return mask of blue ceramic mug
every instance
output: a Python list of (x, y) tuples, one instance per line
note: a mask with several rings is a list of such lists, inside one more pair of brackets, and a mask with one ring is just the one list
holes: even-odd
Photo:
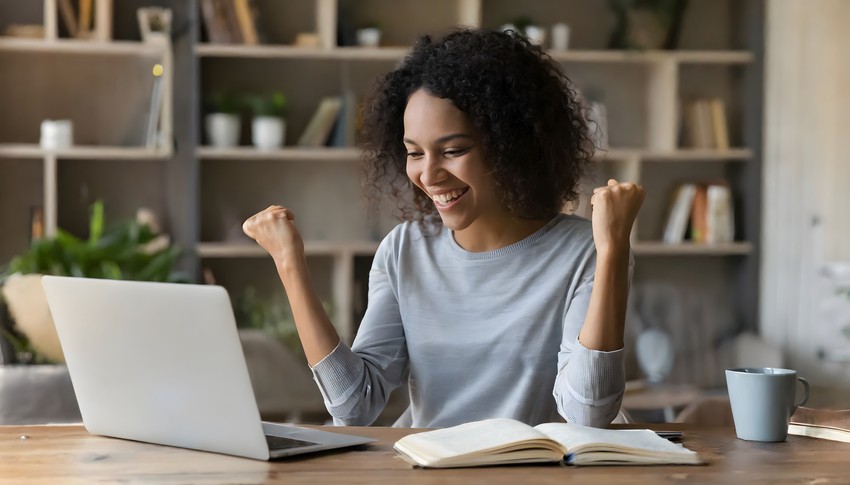
[[(744, 440), (771, 442), (786, 441), (790, 418), (798, 407), (806, 403), (809, 396), (809, 383), (803, 378), (798, 376), (795, 370), (767, 367), (758, 368), (739, 368), (726, 370), (727, 385), (737, 437)], [(803, 383), (803, 396), (798, 402), (796, 399), (797, 381)]]

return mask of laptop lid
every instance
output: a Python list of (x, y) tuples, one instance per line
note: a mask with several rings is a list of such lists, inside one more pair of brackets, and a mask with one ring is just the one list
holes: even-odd
[(45, 276), (42, 282), (64, 354), (86, 429), (94, 434), (228, 454), (264, 460), (269, 459), (269, 451), (241, 346), (228, 294), (220, 286), (141, 282)]

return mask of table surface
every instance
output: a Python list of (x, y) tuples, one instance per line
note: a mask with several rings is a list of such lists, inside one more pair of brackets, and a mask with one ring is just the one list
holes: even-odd
[(357, 449), (332, 451), (271, 462), (264, 462), (222, 455), (90, 435), (80, 426), (0, 426), (0, 482), (31, 483), (102, 483), (119, 482), (186, 483), (437, 483), (467, 483), (474, 480), (501, 483), (564, 483), (573, 481), (603, 483), (669, 482), (788, 483), (846, 483), (850, 478), (850, 444), (793, 436), (783, 443), (758, 443), (737, 440), (732, 429), (680, 424), (652, 424), (651, 429), (683, 429), (685, 446), (700, 453), (707, 464), (702, 466), (624, 466), (570, 467), (555, 465), (530, 465), (456, 469), (415, 469), (399, 458), (391, 447), (396, 440), (417, 429), (334, 427), (335, 432), (355, 434), (377, 438), (377, 442)]

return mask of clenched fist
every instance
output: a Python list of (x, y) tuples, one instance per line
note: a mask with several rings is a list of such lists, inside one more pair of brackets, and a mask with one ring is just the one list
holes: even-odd
[(278, 266), (289, 264), (304, 259), (304, 246), (303, 241), (294, 223), (295, 216), (292, 212), (281, 206), (273, 205), (252, 216), (244, 222), (242, 227), (245, 234), (253, 239), (272, 256)]
[(633, 183), (620, 183), (613, 179), (609, 179), (607, 186), (595, 188), (590, 201), (592, 206), (592, 227), (595, 245), (598, 253), (605, 253), (629, 248), (629, 239), (632, 227), (644, 199), (644, 191), (642, 187)]

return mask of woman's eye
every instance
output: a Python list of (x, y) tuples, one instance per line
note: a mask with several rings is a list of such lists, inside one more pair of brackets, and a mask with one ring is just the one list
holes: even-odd
[(422, 155), (422, 153), (420, 152), (408, 152), (407, 155), (408, 158), (420, 158)]
[(465, 148), (461, 149), (455, 149), (445, 150), (444, 152), (445, 156), (453, 157), (462, 155), (468, 152), (469, 150), (468, 148)]

